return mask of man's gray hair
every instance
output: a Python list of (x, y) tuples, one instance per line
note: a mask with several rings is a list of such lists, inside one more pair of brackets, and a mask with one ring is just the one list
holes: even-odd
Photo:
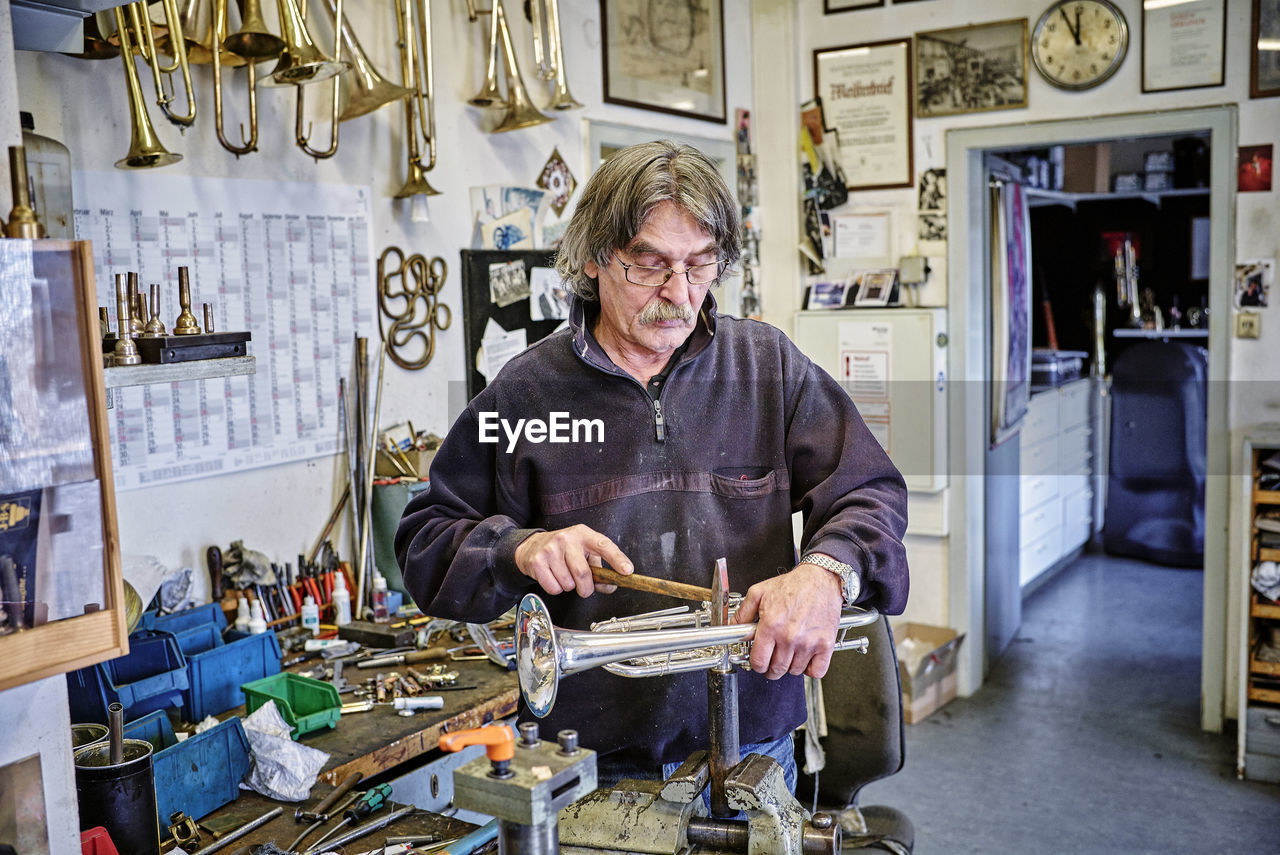
[(731, 266), (739, 260), (741, 249), (738, 207), (712, 160), (695, 148), (665, 140), (636, 144), (611, 155), (589, 179), (563, 237), (556, 262), (557, 271), (566, 284), (580, 297), (594, 301), (598, 295), (598, 281), (584, 272), (589, 260), (604, 268), (609, 263), (611, 252), (629, 245), (658, 204), (671, 200), (688, 213), (719, 247), (720, 257)]

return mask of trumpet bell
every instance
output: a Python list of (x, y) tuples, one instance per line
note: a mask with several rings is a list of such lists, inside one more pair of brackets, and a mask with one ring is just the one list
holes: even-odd
[(329, 79), (349, 69), (351, 64), (344, 61), (335, 61), (318, 48), (310, 36), (295, 0), (278, 0), (283, 38), (286, 47), (281, 51), (278, 63), (263, 84), (269, 86), (304, 85)]
[(153, 131), (148, 135), (134, 132), (130, 149), (125, 157), (115, 162), (115, 168), (130, 169), (153, 168), (172, 164), (181, 161), (183, 156), (177, 153), (169, 152), (160, 144)]
[(278, 57), (285, 46), (285, 40), (269, 31), (263, 17), (259, 0), (240, 0), (242, 25), (239, 31), (228, 36), (222, 41), (223, 48), (247, 59), (266, 59)]
[(409, 160), (409, 175), (405, 183), (393, 198), (400, 199), (421, 195), (430, 196), (439, 195), (439, 191), (435, 190), (427, 181), (426, 172), (421, 163), (416, 160)]
[(553, 118), (540, 112), (528, 97), (525, 89), (514, 85), (510, 87), (511, 97), (502, 121), (493, 129), (493, 133), (506, 132), (553, 121)]
[(561, 676), (560, 666), (563, 656), (558, 644), (550, 614), (542, 600), (535, 595), (529, 594), (522, 599), (515, 626), (517, 672), (522, 695), (531, 712), (539, 718), (545, 717), (554, 705)]
[[(338, 121), (344, 121), (368, 114), (387, 104), (402, 100), (414, 94), (413, 90), (389, 82), (373, 67), (357, 38), (345, 15), (342, 16), (340, 33), (343, 55), (351, 58), (351, 72), (344, 81), (346, 85), (342, 89), (342, 106)], [(336, 9), (330, 0), (330, 11), (336, 13)]]

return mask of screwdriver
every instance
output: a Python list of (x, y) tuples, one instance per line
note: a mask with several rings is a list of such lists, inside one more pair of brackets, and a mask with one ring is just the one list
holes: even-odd
[(383, 783), (367, 791), (359, 797), (353, 805), (344, 812), (344, 819), (308, 849), (313, 852), (324, 851), (319, 847), (327, 840), (343, 828), (353, 824), (367, 817), (385, 804), (391, 793), (391, 784)]

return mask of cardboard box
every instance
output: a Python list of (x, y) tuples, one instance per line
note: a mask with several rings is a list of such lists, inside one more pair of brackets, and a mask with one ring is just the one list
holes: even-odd
[(903, 698), (904, 721), (909, 724), (917, 723), (955, 698), (957, 693), (957, 650), (964, 638), (953, 629), (920, 623), (908, 622), (893, 627), (896, 644), (900, 649), (905, 639), (913, 639), (928, 650), (915, 667), (914, 672), (910, 671), (906, 663), (899, 661), (899, 667)]
[(1111, 192), (1111, 155), (1109, 142), (1097, 144), (1065, 146), (1063, 156), (1063, 175), (1062, 190), (1066, 192), (1099, 193)]
[[(412, 467), (411, 472), (416, 472), (416, 477), (424, 480), (428, 478), (429, 468), (437, 450), (422, 451), (412, 449), (403, 453)], [(391, 461), (391, 453), (380, 448), (376, 456), (375, 469), (375, 475), (381, 477), (402, 477), (406, 474)], [(405, 462), (397, 456), (397, 459), (403, 467)]]

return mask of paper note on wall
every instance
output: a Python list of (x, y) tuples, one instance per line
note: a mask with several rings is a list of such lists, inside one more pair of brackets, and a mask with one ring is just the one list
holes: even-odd
[(890, 451), (891, 405), (891, 376), (892, 324), (882, 321), (848, 321), (840, 323), (838, 335), (839, 349), (839, 365), (837, 378), (853, 400), (869, 430), (886, 452)]

